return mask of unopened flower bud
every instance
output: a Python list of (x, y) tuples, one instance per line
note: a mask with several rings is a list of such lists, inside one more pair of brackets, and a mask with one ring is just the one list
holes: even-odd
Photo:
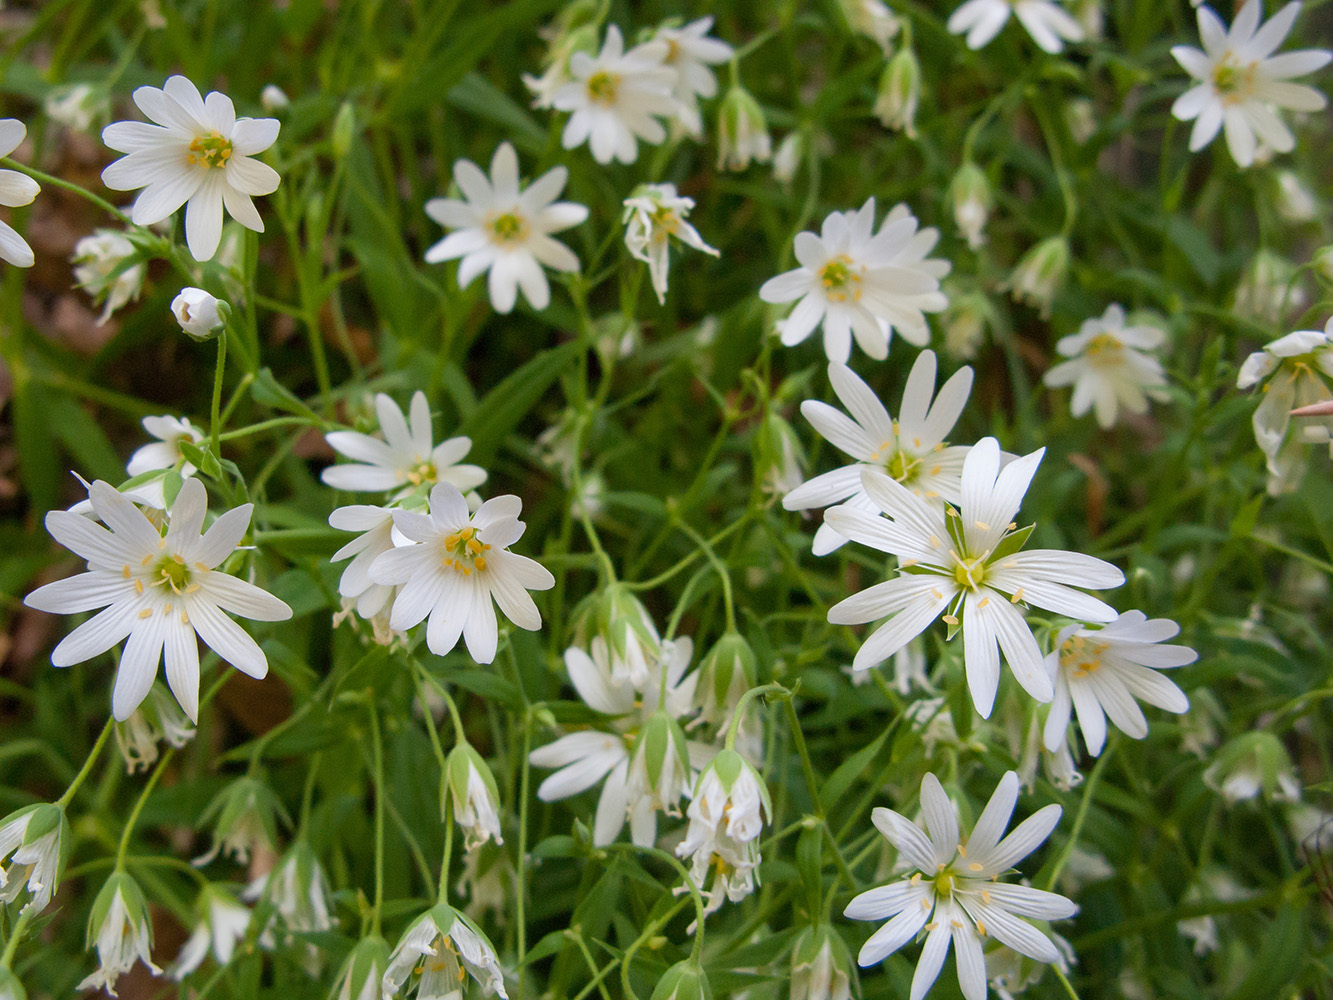
[(103, 311), (97, 322), (104, 324), (116, 310), (138, 297), (145, 275), (145, 267), (142, 262), (132, 263), (137, 248), (122, 234), (111, 230), (99, 230), (77, 241), (71, 260), (74, 265), (73, 272), (76, 283), (93, 297), (94, 301), (103, 303)]
[(496, 844), (503, 844), (498, 815), (499, 807), (498, 787), (490, 769), (477, 751), (464, 740), (454, 748), (446, 762), (445, 781), (453, 806), (454, 818), (465, 832), (465, 850), (473, 851), (492, 838)]
[(50, 119), (75, 131), (88, 132), (97, 123), (109, 117), (110, 103), (107, 97), (92, 85), (87, 83), (75, 83), (58, 87), (49, 92), (44, 101), (44, 110)]
[(657, 984), (651, 996), (651, 1000), (712, 1000), (712, 994), (708, 979), (701, 966), (694, 959), (688, 959), (678, 963), (667, 970)]
[(1260, 730), (1243, 734), (1225, 745), (1216, 753), (1213, 764), (1203, 772), (1204, 781), (1231, 804), (1254, 798), (1262, 793), (1267, 798), (1291, 802), (1297, 801), (1301, 795), (1300, 785), (1295, 776), (1290, 758), (1280, 740), (1270, 732)]
[(792, 951), (791, 985), (790, 1000), (849, 1000), (852, 965), (849, 951), (839, 935), (827, 923), (804, 929), (798, 937)]
[(902, 132), (909, 138), (915, 138), (917, 134), (914, 123), (921, 87), (921, 67), (912, 48), (903, 48), (889, 60), (880, 80), (878, 95), (874, 108), (875, 115), (886, 128)]
[(222, 850), (241, 863), (248, 863), (250, 851), (255, 848), (275, 850), (277, 838), (276, 817), (281, 814), (286, 818), (279, 800), (271, 788), (260, 779), (247, 776), (233, 781), (214, 798), (201, 818), (203, 823), (216, 816), (213, 847), (209, 852), (194, 861), (196, 865), (208, 864)]
[(335, 158), (342, 159), (348, 155), (356, 135), (357, 124), (354, 104), (349, 101), (344, 101), (335, 118), (331, 136), (332, 148)]
[(8, 864), (0, 864), (0, 901), (11, 904), (26, 887), (31, 896), (23, 911), (38, 914), (48, 905), (56, 889), (68, 856), (70, 843), (69, 828), (63, 808), (52, 803), (23, 807), (0, 821), (0, 861), (8, 858)]
[(961, 359), (972, 359), (984, 340), (987, 327), (992, 321), (992, 307), (986, 295), (978, 290), (962, 294), (950, 294), (950, 305), (943, 317), (945, 348), (952, 356)]
[(337, 1000), (379, 1000), (383, 992), (382, 983), (390, 962), (390, 955), (387, 943), (376, 934), (361, 940), (351, 952), (340, 971), (336, 996)]
[(229, 311), (228, 305), (202, 289), (187, 286), (173, 300), (171, 307), (173, 314), (185, 333), (196, 340), (204, 341), (215, 337), (224, 325)]
[(973, 161), (967, 160), (960, 168), (951, 182), (950, 193), (955, 222), (959, 232), (967, 241), (970, 248), (976, 250), (986, 242), (984, 231), (992, 203), (991, 189), (984, 173)]
[(718, 170), (745, 171), (753, 161), (768, 162), (772, 155), (770, 138), (763, 110), (751, 94), (738, 83), (730, 88), (720, 107), (718, 125)]
[(104, 988), (114, 994), (114, 986), (119, 977), (140, 960), (155, 975), (163, 971), (151, 962), (152, 930), (143, 893), (133, 878), (123, 871), (117, 869), (108, 879), (96, 898), (89, 920), (87, 934), (88, 946), (98, 951), (99, 968), (77, 985), (79, 990)]
[(1049, 317), (1054, 296), (1064, 280), (1068, 270), (1070, 253), (1068, 242), (1064, 236), (1054, 236), (1044, 240), (1029, 250), (1020, 260), (1012, 273), (1007, 285), (1013, 298), (1038, 308), (1043, 318)]
[(286, 109), (290, 103), (288, 95), (276, 85), (270, 83), (263, 88), (260, 95), (261, 106), (267, 111), (276, 112)]
[(794, 179), (805, 151), (805, 137), (801, 131), (793, 131), (783, 138), (774, 154), (772, 165), (774, 179), (784, 186), (790, 185)]

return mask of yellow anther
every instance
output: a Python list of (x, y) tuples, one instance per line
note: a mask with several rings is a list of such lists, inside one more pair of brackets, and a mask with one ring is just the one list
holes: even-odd
[(484, 556), (478, 556), (474, 562), (475, 568), (478, 570), (486, 570), (486, 560)]
[(124, 578), (129, 578), (131, 574), (130, 568), (128, 564), (124, 565), (122, 570), (122, 574)]
[(960, 622), (956, 616), (947, 614), (941, 617), (943, 621), (950, 625), (956, 625)]
[(976, 923), (976, 927), (978, 932), (981, 937), (988, 936), (983, 922), (979, 920)]
[(988, 523), (983, 521), (977, 520), (974, 522), (974, 526), (984, 531), (989, 531), (990, 527)]
[(1020, 587), (1010, 597), (1011, 604), (1018, 604), (1023, 598), (1024, 588)]
[(143, 608), (138, 613), (138, 618), (142, 620), (151, 617), (153, 613), (152, 608)]
[(975, 862), (971, 862), (968, 867), (970, 871), (978, 872), (983, 871), (984, 867), (982, 864)]
[(142, 594), (145, 588), (142, 580), (135, 579), (134, 584), (134, 589), (137, 594)]
[(990, 601), (990, 597), (983, 597), (977, 604), (978, 609), (983, 608), (988, 605)]

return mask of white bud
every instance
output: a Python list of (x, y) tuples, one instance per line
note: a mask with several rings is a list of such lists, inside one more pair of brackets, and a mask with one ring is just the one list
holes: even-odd
[(215, 336), (225, 322), (224, 310), (226, 305), (209, 293), (196, 287), (188, 287), (183, 289), (173, 301), (171, 306), (172, 312), (185, 334), (199, 340), (207, 340)]

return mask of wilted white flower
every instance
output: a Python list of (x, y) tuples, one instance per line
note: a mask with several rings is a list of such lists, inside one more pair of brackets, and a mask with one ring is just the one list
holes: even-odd
[(985, 438), (969, 450), (962, 468), (961, 503), (957, 510), (920, 497), (887, 475), (868, 468), (861, 471), (863, 489), (886, 518), (849, 503), (827, 510), (825, 518), (841, 535), (899, 557), (901, 574), (840, 602), (828, 611), (833, 624), (860, 624), (891, 616), (862, 644), (853, 665), (863, 670), (893, 654), (943, 613), (951, 631), (961, 626), (968, 683), (976, 709), (984, 718), (990, 715), (998, 686), (1001, 650), (1020, 684), (1036, 701), (1049, 702), (1054, 692), (1041, 652), (1019, 606), (1021, 601), (1084, 621), (1108, 622), (1117, 618), (1114, 608), (1074, 587), (1117, 587), (1125, 581), (1119, 568), (1089, 555), (1052, 549), (1021, 551), (1033, 528), (1018, 530), (1014, 519), (1045, 449), (1001, 465), (1001, 452), (995, 438)]
[(203, 890), (196, 905), (199, 921), (179, 953), (175, 962), (168, 967), (167, 974), (176, 981), (182, 981), (201, 966), (211, 949), (218, 966), (225, 966), (231, 961), (236, 945), (246, 936), (251, 917), (251, 910), (237, 901), (231, 893), (215, 885), (209, 885)]
[(1135, 698), (1180, 715), (1189, 709), (1188, 699), (1176, 684), (1156, 671), (1191, 664), (1199, 655), (1190, 647), (1163, 643), (1180, 632), (1178, 624), (1167, 619), (1148, 619), (1141, 611), (1128, 611), (1100, 629), (1069, 625), (1057, 634), (1054, 651), (1046, 657), (1055, 692), (1043, 733), (1046, 749), (1057, 752), (1066, 736), (1072, 710), (1076, 713), (1090, 754), (1099, 756), (1105, 741), (1107, 715), (1119, 729), (1136, 740), (1145, 737), (1149, 727)]
[(1043, 318), (1048, 318), (1055, 295), (1064, 281), (1069, 265), (1069, 243), (1063, 236), (1048, 237), (1033, 247), (1018, 261), (1006, 285), (1014, 299), (1027, 303), (1039, 309)]
[(194, 287), (186, 287), (176, 296), (171, 305), (172, 313), (184, 332), (193, 338), (200, 340), (210, 339), (220, 331), (226, 320), (224, 303), (205, 290)]
[(103, 310), (97, 322), (104, 324), (116, 310), (138, 297), (145, 274), (145, 265), (141, 262), (122, 268), (123, 264), (131, 259), (136, 252), (132, 243), (122, 234), (111, 230), (98, 230), (93, 234), (82, 238), (75, 244), (72, 259), (75, 282), (93, 297), (94, 301), (103, 303)]
[(863, 968), (879, 962), (913, 939), (924, 928), (928, 932), (911, 988), (912, 1000), (922, 998), (935, 982), (952, 942), (960, 986), (966, 1000), (984, 1000), (988, 986), (982, 940), (988, 936), (1039, 962), (1060, 962), (1060, 953), (1047, 935), (1019, 918), (1050, 920), (1070, 917), (1077, 911), (1074, 903), (1059, 894), (996, 880), (1045, 841), (1061, 816), (1061, 806), (1049, 804), (1001, 839), (1018, 798), (1019, 782), (1016, 773), (1006, 772), (966, 841), (960, 837), (958, 812), (934, 774), (926, 774), (921, 786), (921, 807), (926, 831), (897, 812), (882, 807), (872, 810), (873, 822), (917, 874), (857, 895), (844, 911), (847, 918), (861, 920), (888, 920), (863, 946), (857, 960)]
[(156, 681), (147, 697), (125, 722), (115, 724), (115, 733), (118, 746), (126, 764), (128, 773), (148, 769), (158, 758), (158, 740), (165, 740), (169, 746), (179, 749), (193, 739), (196, 731), (177, 703)]
[(448, 1000), (461, 997), (461, 984), (470, 975), (482, 988), (484, 994), (507, 998), (502, 973), (494, 947), (483, 933), (465, 916), (442, 901), (409, 926), (394, 949), (383, 975), (381, 987), (384, 1000), (391, 1000), (415, 972), (419, 975), (416, 986), (418, 1000)]
[(454, 231), (425, 251), (425, 261), (435, 263), (460, 258), (457, 283), (464, 289), (479, 275), (488, 272), (488, 292), (493, 308), (505, 315), (513, 310), (520, 289), (533, 309), (544, 310), (550, 303), (549, 285), (543, 267), (566, 273), (578, 271), (578, 256), (550, 235), (582, 223), (589, 213), (585, 205), (557, 200), (569, 175), (566, 167), (558, 165), (521, 190), (516, 150), (506, 141), (497, 148), (490, 164), (490, 178), (468, 159), (455, 161), (452, 174), (465, 200), (433, 198), (424, 205), (427, 215), (442, 225)]
[(201, 824), (215, 819), (212, 848), (192, 863), (199, 867), (211, 862), (219, 853), (224, 853), (243, 865), (249, 863), (251, 850), (267, 855), (275, 850), (277, 839), (277, 816), (285, 815), (280, 801), (270, 787), (263, 781), (247, 775), (231, 782), (216, 795), (199, 820)]
[(1249, 0), (1241, 5), (1229, 30), (1208, 6), (1199, 6), (1196, 16), (1203, 49), (1180, 45), (1172, 47), (1172, 55), (1197, 83), (1175, 101), (1171, 113), (1181, 121), (1195, 120), (1189, 143), (1192, 152), (1205, 147), (1224, 128), (1229, 150), (1238, 165), (1245, 168), (1254, 163), (1260, 143), (1279, 154), (1293, 150), (1295, 139), (1276, 111), (1280, 108), (1308, 112), (1323, 110), (1327, 102), (1323, 94), (1313, 88), (1291, 82), (1290, 78), (1317, 71), (1333, 59), (1333, 53), (1319, 48), (1274, 55), (1290, 31), (1301, 8), (1300, 2), (1289, 3), (1261, 27), (1262, 0)]
[(489, 499), (473, 515), (458, 488), (447, 482), (438, 482), (430, 492), (428, 513), (398, 509), (393, 510), (394, 528), (411, 543), (380, 554), (368, 568), (373, 583), (400, 587), (393, 601), (389, 627), (398, 630), (410, 629), (429, 616), (426, 644), (433, 654), (444, 656), (463, 637), (470, 655), (479, 663), (491, 663), (497, 649), (498, 633), (493, 600), (513, 623), (530, 631), (541, 627), (541, 617), (527, 590), (547, 590), (554, 585), (554, 576), (534, 560), (507, 550), (526, 530), (519, 518), (521, 500), (512, 494)]
[(569, 60), (569, 80), (555, 90), (550, 102), (554, 108), (572, 113), (561, 136), (564, 149), (573, 149), (587, 141), (596, 162), (607, 165), (614, 159), (628, 164), (637, 160), (639, 139), (654, 145), (666, 140), (666, 131), (660, 119), (676, 116), (680, 105), (673, 94), (679, 75), (664, 63), (670, 51), (666, 41), (659, 39), (637, 45), (626, 52), (619, 28), (611, 24), (598, 55), (576, 50)]
[(771, 139), (763, 110), (751, 94), (737, 83), (731, 87), (724, 98), (718, 115), (718, 169), (739, 172), (748, 169), (752, 162), (766, 163), (772, 156)]
[(163, 971), (151, 962), (152, 931), (143, 894), (135, 881), (121, 870), (112, 874), (96, 897), (88, 926), (88, 944), (98, 951), (99, 968), (78, 984), (78, 990), (101, 989), (116, 997), (115, 982), (139, 960), (156, 976)]
[(1165, 372), (1160, 362), (1149, 352), (1156, 351), (1165, 342), (1165, 332), (1159, 328), (1144, 324), (1125, 326), (1125, 311), (1119, 304), (1111, 304), (1101, 317), (1085, 320), (1077, 333), (1061, 338), (1055, 349), (1069, 360), (1059, 363), (1046, 372), (1042, 382), (1051, 387), (1074, 385), (1070, 409), (1076, 418), (1095, 408), (1097, 422), (1105, 430), (1114, 424), (1121, 409), (1134, 414), (1146, 413), (1149, 399), (1166, 399), (1162, 388), (1166, 385)]
[(446, 763), (446, 780), (452, 801), (454, 817), (465, 833), (465, 847), (470, 853), (491, 839), (498, 845), (503, 843), (499, 818), (499, 793), (493, 774), (485, 762), (471, 745), (465, 741), (453, 748)]
[(146, 86), (134, 90), (133, 101), (155, 124), (128, 121), (110, 124), (101, 135), (111, 149), (128, 154), (107, 167), (102, 174), (103, 184), (114, 190), (146, 189), (137, 197), (130, 215), (136, 225), (148, 226), (165, 219), (188, 201), (185, 225), (187, 244), (196, 261), (212, 260), (221, 237), (224, 210), (244, 226), (260, 233), (265, 228), (251, 198), (272, 193), (281, 181), (276, 171), (254, 157), (274, 144), (281, 124), (275, 119), (236, 118), (232, 101), (224, 94), (212, 91), (205, 100), (192, 82), (180, 75), (170, 77), (162, 89)]
[[(39, 184), (25, 173), (6, 169), (0, 171), (0, 206), (12, 208), (30, 204), (41, 190)], [(0, 221), (0, 258), (15, 266), (30, 267), (36, 262), (33, 253), (25, 239), (6, 223)], [(26, 127), (21, 121), (12, 119), (0, 119), (0, 157), (9, 157), (23, 141), (26, 135)]]
[[(810, 399), (802, 404), (802, 413), (819, 434), (856, 462), (815, 477), (788, 493), (782, 503), (786, 510), (801, 510), (845, 502), (871, 512), (875, 508), (861, 484), (862, 469), (880, 469), (918, 495), (957, 504), (961, 499), (961, 477), (967, 446), (948, 446), (947, 439), (967, 402), (972, 383), (972, 368), (965, 366), (948, 379), (935, 397), (936, 357), (927, 349), (919, 354), (907, 378), (898, 419), (892, 419), (882, 403), (861, 379), (844, 364), (829, 364), (829, 379), (850, 417), (822, 402)], [(831, 525), (824, 523), (815, 533), (813, 552), (822, 556), (839, 548), (846, 541)]]
[(69, 826), (62, 807), (50, 804), (41, 804), (22, 808), (0, 821), (0, 900), (7, 904), (15, 901), (26, 887), (31, 899), (23, 908), (23, 913), (38, 914), (48, 905), (58, 885), (70, 843)]
[(272, 871), (254, 880), (241, 896), (251, 904), (265, 898), (273, 906), (274, 914), (260, 936), (260, 943), (270, 948), (277, 945), (273, 932), (279, 919), (292, 933), (309, 933), (329, 930), (336, 922), (332, 915), (329, 883), (316, 855), (307, 842), (302, 840), (295, 842)]
[(693, 248), (717, 257), (718, 251), (704, 242), (695, 228), (686, 220), (695, 203), (693, 199), (679, 196), (674, 184), (650, 184), (639, 186), (632, 195), (623, 202), (625, 209), (622, 220), (626, 227), (625, 243), (632, 256), (648, 264), (652, 284), (660, 303), (664, 303), (668, 285), (668, 250), (671, 236)]
[[(321, 481), (335, 489), (357, 492), (401, 491), (394, 499), (400, 499), (413, 491), (440, 483), (450, 484), (460, 491), (471, 491), (486, 481), (486, 472), (478, 466), (460, 463), (471, 448), (471, 439), (462, 436), (449, 438), (434, 446), (430, 410), (425, 394), (419, 390), (413, 394), (407, 419), (392, 398), (383, 393), (376, 394), (374, 401), (382, 438), (353, 431), (337, 431), (326, 434), (326, 441), (335, 451), (354, 460), (352, 464), (328, 466), (321, 474)], [(334, 525), (342, 530), (367, 530), (363, 528)]]
[(728, 61), (734, 52), (730, 45), (708, 35), (714, 20), (711, 15), (678, 27), (659, 27), (654, 35), (655, 39), (666, 43), (667, 50), (662, 62), (677, 73), (673, 93), (677, 102), (676, 119), (687, 134), (697, 139), (702, 135), (702, 120), (698, 105), (698, 98), (711, 98), (717, 94), (717, 80), (710, 66)]
[(704, 887), (711, 871), (713, 879), (707, 894), (706, 913), (719, 909), (726, 898), (735, 903), (752, 893), (755, 882), (755, 870), (760, 860), (758, 838), (765, 824), (772, 821), (772, 807), (766, 784), (751, 765), (733, 749), (723, 749), (705, 768), (695, 784), (688, 810), (689, 825), (684, 839), (676, 849), (680, 858), (690, 857), (692, 878), (700, 888)]
[(993, 39), (1005, 25), (1011, 13), (1015, 15), (1036, 43), (1046, 52), (1056, 54), (1062, 51), (1064, 43), (1084, 40), (1084, 29), (1058, 0), (967, 0), (953, 12), (947, 23), (948, 30), (955, 34), (966, 34), (966, 45), (973, 50), (983, 47)]
[(918, 219), (902, 204), (891, 210), (876, 233), (874, 229), (875, 202), (872, 197), (856, 212), (832, 212), (825, 220), (819, 235), (806, 231), (795, 236), (794, 247), (799, 267), (768, 280), (759, 290), (760, 299), (773, 303), (798, 302), (780, 326), (782, 344), (790, 347), (800, 343), (818, 326), (823, 326), (825, 351), (830, 361), (847, 363), (853, 338), (867, 355), (878, 360), (886, 358), (894, 330), (919, 347), (928, 343), (929, 332), (923, 312), (939, 312), (948, 304), (938, 282), (951, 268), (946, 260), (926, 257), (939, 238), (934, 228), (918, 229)]
[(245, 504), (219, 516), (206, 533), (200, 533), (208, 507), (205, 487), (196, 479), (185, 480), (175, 501), (164, 537), (130, 499), (105, 482), (95, 482), (90, 489), (91, 506), (109, 531), (78, 514), (60, 510), (48, 512), (45, 525), (56, 540), (87, 560), (89, 572), (45, 585), (26, 596), (24, 604), (50, 613), (73, 614), (111, 605), (67, 635), (51, 653), (54, 666), (67, 666), (96, 656), (129, 637), (120, 659), (112, 701), (114, 718), (124, 722), (146, 696), (165, 654), (168, 684), (190, 720), (197, 720), (199, 675), (197, 635), (224, 660), (255, 678), (265, 677), (269, 665), (263, 650), (225, 612), (267, 622), (290, 619), (291, 607), (258, 587), (217, 569), (231, 555), (249, 527), (253, 504)]

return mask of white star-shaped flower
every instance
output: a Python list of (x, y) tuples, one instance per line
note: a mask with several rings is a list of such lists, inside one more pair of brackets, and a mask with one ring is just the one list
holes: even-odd
[(425, 211), (433, 220), (454, 231), (426, 251), (425, 260), (431, 264), (462, 257), (458, 273), (459, 287), (466, 287), (479, 275), (488, 271), (488, 293), (493, 306), (499, 313), (510, 313), (515, 306), (519, 289), (534, 309), (545, 309), (550, 303), (549, 285), (542, 266), (565, 272), (578, 271), (578, 258), (569, 248), (549, 235), (582, 223), (589, 213), (585, 205), (555, 200), (564, 188), (569, 171), (558, 165), (521, 190), (516, 152), (511, 144), (505, 141), (494, 151), (489, 179), (471, 160), (461, 159), (454, 163), (453, 176), (465, 200), (438, 198), (427, 201)]
[(398, 509), (393, 510), (394, 527), (411, 543), (380, 554), (369, 567), (369, 577), (377, 584), (400, 587), (392, 606), (389, 628), (400, 631), (412, 628), (428, 617), (427, 644), (432, 653), (442, 656), (452, 650), (462, 635), (470, 655), (480, 664), (493, 661), (499, 634), (492, 600), (515, 625), (533, 632), (541, 627), (541, 616), (527, 590), (546, 590), (554, 586), (554, 577), (536, 561), (508, 550), (525, 531), (519, 497), (511, 495), (493, 497), (470, 515), (467, 502), (455, 486), (441, 481), (430, 492), (428, 513)]
[[(895, 420), (867, 385), (847, 366), (831, 362), (828, 375), (837, 395), (848, 411), (849, 416), (820, 401), (802, 402), (801, 411), (823, 438), (857, 461), (809, 480), (786, 495), (782, 504), (787, 511), (822, 507), (844, 501), (868, 511), (877, 510), (860, 484), (862, 468), (880, 469), (919, 495), (956, 504), (961, 501), (961, 474), (967, 446), (948, 446), (946, 439), (967, 403), (973, 377), (972, 368), (964, 366), (944, 384), (932, 402), (936, 376), (936, 356), (927, 349), (918, 355), (904, 389), (899, 418)], [(839, 548), (847, 540), (825, 523), (815, 532), (813, 554), (824, 555)]]
[(1135, 698), (1179, 715), (1189, 710), (1189, 700), (1175, 683), (1156, 671), (1194, 663), (1198, 654), (1188, 647), (1162, 643), (1178, 634), (1180, 626), (1168, 619), (1149, 619), (1137, 609), (1120, 615), (1115, 621), (1098, 629), (1072, 625), (1061, 630), (1046, 661), (1054, 686), (1054, 698), (1043, 730), (1046, 749), (1056, 752), (1064, 741), (1072, 710), (1076, 713), (1090, 754), (1099, 755), (1105, 741), (1107, 715), (1118, 728), (1136, 740), (1147, 735), (1147, 722)]
[(665, 40), (646, 41), (625, 52), (623, 38), (617, 26), (610, 25), (600, 53), (574, 52), (569, 61), (569, 81), (556, 90), (551, 100), (554, 108), (572, 113), (561, 136), (564, 149), (573, 149), (587, 141), (595, 160), (602, 165), (617, 160), (628, 164), (637, 160), (639, 139), (654, 145), (665, 141), (666, 131), (661, 120), (678, 114), (679, 104), (673, 94), (679, 74), (665, 63), (670, 48)]
[(88, 562), (88, 572), (45, 585), (25, 597), (25, 605), (51, 613), (70, 614), (106, 608), (67, 635), (51, 653), (54, 666), (67, 666), (97, 656), (128, 637), (119, 665), (112, 698), (113, 717), (124, 722), (147, 695), (165, 653), (167, 683), (191, 721), (197, 721), (199, 678), (198, 635), (223, 659), (250, 676), (263, 679), (269, 667), (263, 650), (225, 612), (264, 622), (290, 619), (291, 607), (258, 587), (216, 569), (231, 555), (249, 527), (253, 504), (244, 504), (219, 516), (206, 532), (200, 533), (207, 510), (206, 489), (198, 479), (185, 479), (172, 508), (165, 536), (137, 507), (132, 499), (101, 480), (93, 483), (89, 495), (95, 513), (107, 528), (70, 511), (50, 511), (45, 524), (55, 539)]
[(478, 466), (460, 463), (472, 446), (470, 439), (462, 436), (445, 439), (439, 446), (433, 445), (430, 409), (424, 393), (418, 390), (412, 397), (408, 420), (390, 396), (380, 393), (375, 396), (375, 406), (383, 439), (355, 431), (337, 431), (326, 434), (327, 443), (341, 454), (354, 460), (353, 464), (329, 466), (321, 474), (322, 481), (333, 488), (353, 492), (374, 492), (401, 489), (405, 495), (422, 486), (442, 482), (449, 483), (461, 491), (472, 490), (484, 483), (487, 473)]
[(1125, 326), (1125, 311), (1119, 304), (1111, 304), (1102, 317), (1085, 320), (1077, 333), (1061, 338), (1055, 349), (1068, 360), (1055, 365), (1044, 375), (1043, 382), (1052, 388), (1073, 385), (1071, 408), (1072, 415), (1079, 418), (1094, 408), (1098, 424), (1105, 430), (1113, 426), (1121, 409), (1136, 414), (1147, 412), (1149, 398), (1163, 399), (1166, 380), (1163, 366), (1150, 352), (1157, 350), (1165, 342), (1165, 332), (1158, 328), (1146, 325)]
[(236, 118), (232, 100), (216, 91), (203, 98), (192, 82), (180, 75), (170, 77), (162, 89), (146, 86), (134, 90), (135, 105), (155, 124), (127, 121), (110, 124), (101, 135), (110, 149), (129, 154), (109, 165), (102, 173), (103, 184), (114, 190), (144, 189), (131, 208), (131, 220), (142, 227), (162, 221), (187, 203), (185, 230), (188, 247), (197, 261), (212, 260), (221, 239), (224, 210), (244, 226), (263, 233), (264, 224), (251, 198), (272, 193), (281, 181), (277, 172), (254, 156), (272, 146), (281, 127), (277, 119)]
[(880, 807), (872, 811), (872, 821), (916, 873), (899, 881), (857, 895), (846, 908), (845, 917), (860, 920), (890, 919), (866, 941), (857, 958), (862, 968), (878, 963), (926, 930), (925, 941), (911, 985), (910, 1000), (921, 1000), (935, 983), (952, 942), (960, 987), (966, 1000), (985, 1000), (987, 984), (983, 939), (989, 937), (1039, 962), (1060, 962), (1059, 952), (1048, 936), (1021, 918), (1048, 920), (1069, 918), (1078, 908), (1065, 896), (1027, 886), (998, 882), (998, 878), (1045, 841), (1062, 815), (1059, 804), (1044, 807), (1003, 837), (1017, 800), (1019, 777), (1010, 770), (1003, 777), (965, 842), (960, 836), (958, 812), (934, 774), (927, 773), (921, 785), (921, 807), (925, 830), (895, 811)]
[(711, 15), (678, 27), (660, 27), (655, 34), (655, 39), (666, 43), (668, 49), (662, 62), (676, 72), (674, 95), (678, 103), (676, 117), (685, 132), (696, 139), (702, 135), (702, 120), (698, 105), (698, 97), (710, 98), (716, 95), (718, 89), (716, 77), (709, 66), (727, 62), (735, 51), (729, 44), (708, 35), (714, 20)]
[(1019, 529), (1013, 520), (1044, 452), (1044, 448), (1002, 466), (998, 441), (988, 436), (968, 451), (961, 474), (961, 502), (957, 509), (926, 500), (888, 476), (873, 469), (862, 469), (862, 487), (886, 518), (846, 503), (825, 512), (826, 521), (845, 537), (897, 556), (901, 574), (838, 603), (827, 614), (833, 624), (861, 624), (889, 617), (865, 642), (854, 659), (853, 668), (866, 669), (892, 655), (943, 614), (951, 629), (962, 626), (966, 677), (974, 704), (983, 718), (991, 715), (1000, 675), (1000, 650), (1023, 689), (1040, 702), (1049, 702), (1054, 694), (1044, 658), (1018, 604), (1023, 602), (1084, 621), (1109, 622), (1118, 617), (1114, 608), (1074, 587), (1105, 588), (1122, 585), (1124, 574), (1112, 564), (1084, 554), (1048, 549), (1020, 551), (1033, 529)]
[(1328, 101), (1314, 88), (1291, 82), (1291, 78), (1316, 71), (1333, 59), (1333, 53), (1322, 49), (1310, 49), (1274, 55), (1290, 31), (1301, 8), (1300, 2), (1289, 3), (1261, 27), (1262, 0), (1248, 0), (1239, 10), (1229, 30), (1208, 6), (1199, 7), (1196, 14), (1203, 50), (1189, 46), (1173, 46), (1171, 53), (1190, 76), (1199, 81), (1176, 100), (1171, 111), (1178, 120), (1194, 120), (1189, 146), (1192, 152), (1205, 147), (1223, 128), (1231, 154), (1240, 167), (1253, 164), (1260, 143), (1282, 154), (1294, 149), (1295, 138), (1276, 112), (1278, 108), (1309, 112), (1322, 110)]
[(1077, 20), (1055, 0), (968, 0), (953, 12), (946, 25), (952, 34), (966, 34), (966, 45), (975, 51), (993, 40), (1007, 22), (1011, 14), (1015, 15), (1039, 47), (1051, 54), (1061, 53), (1065, 41), (1076, 42), (1085, 39), (1084, 30)]
[[(39, 184), (23, 172), (0, 169), (0, 206), (12, 208), (30, 204), (41, 190)], [(0, 258), (18, 267), (31, 267), (35, 260), (33, 252), (24, 238), (7, 223), (0, 222)], [(0, 120), (0, 157), (8, 157), (22, 143), (26, 135), (26, 127), (21, 121), (12, 118)]]
[(780, 326), (782, 344), (791, 347), (805, 340), (817, 326), (823, 325), (825, 351), (830, 361), (847, 363), (853, 338), (867, 355), (879, 361), (887, 356), (890, 338), (895, 329), (913, 343), (923, 347), (930, 337), (923, 312), (938, 312), (949, 304), (938, 281), (951, 270), (948, 261), (927, 257), (940, 235), (934, 228), (918, 230), (918, 221), (904, 205), (894, 206), (878, 231), (874, 231), (875, 202), (873, 196), (856, 212), (832, 212), (825, 220), (819, 234), (804, 231), (795, 237), (794, 248), (799, 267), (767, 280), (759, 291), (760, 298), (773, 304), (800, 300)]

